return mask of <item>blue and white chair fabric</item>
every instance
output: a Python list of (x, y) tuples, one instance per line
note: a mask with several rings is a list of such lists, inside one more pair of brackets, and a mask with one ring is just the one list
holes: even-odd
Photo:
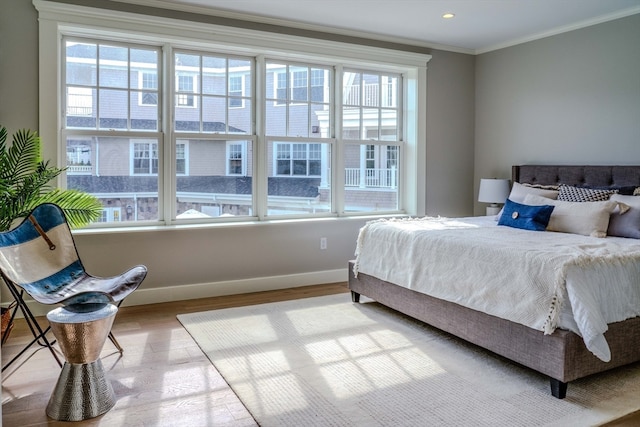
[[(60, 364), (45, 335), (48, 330), (42, 331), (23, 298), (24, 291), (36, 301), (43, 304), (61, 304), (71, 311), (85, 312), (99, 309), (106, 304), (120, 305), (125, 298), (140, 286), (147, 273), (147, 267), (138, 265), (117, 276), (104, 278), (93, 276), (87, 273), (80, 259), (64, 213), (58, 205), (46, 203), (38, 206), (16, 227), (9, 231), (0, 233), (0, 273), (23, 313), (35, 338), (23, 351), (42, 338)], [(123, 351), (111, 333), (110, 338), (119, 351)]]

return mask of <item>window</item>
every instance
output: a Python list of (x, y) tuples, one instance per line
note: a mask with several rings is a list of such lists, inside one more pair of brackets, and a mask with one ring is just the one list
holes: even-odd
[(141, 89), (143, 90), (140, 94), (140, 105), (154, 106), (158, 105), (158, 87), (157, 74), (150, 72), (141, 72), (139, 78), (141, 85)]
[[(405, 143), (402, 139), (402, 117), (401, 98), (402, 76), (361, 70), (348, 70), (343, 73), (342, 133), (346, 146), (345, 211), (356, 212), (400, 209), (398, 178), (399, 168), (399, 154)], [(364, 194), (370, 194), (374, 191), (378, 194), (378, 198), (365, 197)]]
[(186, 151), (187, 147), (187, 143), (176, 143), (176, 174), (181, 175), (187, 175), (187, 159), (188, 157)]
[(176, 105), (179, 107), (195, 107), (195, 97), (191, 94), (195, 92), (194, 91), (195, 84), (194, 83), (194, 76), (186, 75), (177, 75), (177, 100)]
[[(37, 2), (38, 11), (66, 12), (64, 25), (41, 25), (41, 105), (62, 116), (61, 140), (67, 155), (66, 186), (96, 194), (110, 213), (103, 218), (107, 222), (171, 224), (191, 219), (195, 211), (199, 218), (260, 220), (284, 217), (338, 216), (372, 212), (417, 214), (424, 210), (423, 160), (425, 152), (423, 109), (428, 55), (328, 41), (291, 38), (272, 33), (260, 38), (259, 31), (242, 31), (217, 25), (215, 44), (187, 21), (172, 18), (172, 32), (165, 32), (160, 20), (150, 15), (140, 18), (150, 24), (136, 25), (126, 19), (127, 11), (113, 17), (118, 25), (96, 19), (98, 15), (52, 2)], [(56, 130), (49, 118), (42, 116), (41, 137), (56, 140)], [(45, 64), (58, 64), (62, 72), (58, 82), (56, 73), (48, 73)], [(64, 94), (63, 105), (56, 105), (57, 91)], [(62, 13), (43, 14), (49, 23)], [(56, 58), (58, 40), (62, 40), (62, 57)]]
[(244, 106), (243, 91), (243, 76), (229, 76), (229, 108), (241, 108)]
[[(305, 102), (309, 100), (322, 103), (325, 96), (325, 84), (326, 70), (318, 69), (302, 69), (291, 67), (288, 75), (286, 69), (276, 74), (275, 99), (275, 105), (286, 105), (287, 100), (294, 102)], [(307, 78), (311, 72), (311, 80)], [(311, 96), (307, 96), (310, 92)]]
[(74, 116), (79, 117), (91, 117), (93, 113), (93, 91), (89, 88), (77, 87), (69, 86), (67, 89), (67, 116), (72, 117)]
[(121, 222), (121, 208), (103, 208), (100, 218), (99, 217), (98, 222), (106, 223), (107, 222)]
[(227, 159), (228, 157), (227, 174), (230, 175), (243, 175), (247, 172), (245, 168), (246, 164), (244, 160), (246, 156), (245, 154), (246, 148), (245, 150), (246, 145), (244, 143), (232, 142), (227, 144)]
[(133, 142), (133, 174), (158, 174), (158, 150), (157, 143), (137, 142)]
[(319, 176), (321, 169), (321, 144), (296, 144), (276, 143), (276, 175), (295, 176)]

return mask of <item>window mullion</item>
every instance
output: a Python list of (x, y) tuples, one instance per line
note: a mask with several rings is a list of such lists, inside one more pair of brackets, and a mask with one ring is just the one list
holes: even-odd
[(253, 175), (254, 213), (260, 219), (264, 219), (268, 210), (268, 172), (269, 168), (268, 149), (268, 142), (266, 136), (266, 119), (265, 115), (266, 97), (266, 60), (264, 55), (257, 55), (255, 62), (255, 72), (253, 108), (255, 115), (255, 129), (254, 148)]
[(342, 65), (337, 65), (334, 70), (334, 89), (333, 104), (334, 108), (333, 127), (331, 131), (335, 141), (331, 150), (332, 166), (331, 180), (332, 194), (332, 201), (333, 211), (339, 215), (344, 214), (345, 178), (345, 149), (343, 137), (343, 74), (344, 70)]
[(159, 172), (159, 184), (163, 184), (161, 190), (158, 195), (158, 206), (161, 207), (162, 215), (159, 219), (164, 221), (165, 224), (171, 224), (176, 211), (177, 197), (176, 198), (177, 186), (175, 174), (169, 173), (171, 169), (171, 147), (176, 145), (176, 137), (174, 125), (175, 117), (175, 102), (176, 98), (175, 93), (176, 84), (175, 79), (175, 65), (173, 59), (174, 52), (171, 44), (163, 44), (161, 66), (159, 70), (162, 74), (159, 79), (162, 89), (159, 95), (159, 102), (161, 102), (161, 116), (162, 130), (159, 142), (159, 157), (160, 155), (159, 163), (163, 166)]

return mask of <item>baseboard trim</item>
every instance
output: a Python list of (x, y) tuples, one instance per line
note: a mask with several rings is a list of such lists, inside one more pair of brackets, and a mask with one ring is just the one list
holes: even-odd
[[(348, 269), (340, 269), (275, 276), (243, 279), (215, 282), (159, 287), (146, 289), (143, 285), (126, 299), (123, 306), (133, 306), (213, 297), (283, 289), (329, 283), (346, 282), (348, 278)], [(25, 299), (35, 316), (43, 316), (55, 307), (37, 303), (31, 299)], [(19, 309), (16, 317), (23, 317)], [(9, 305), (3, 303), (2, 306)]]

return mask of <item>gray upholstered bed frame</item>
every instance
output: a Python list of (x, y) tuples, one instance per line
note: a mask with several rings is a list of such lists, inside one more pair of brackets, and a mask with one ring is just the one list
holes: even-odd
[[(568, 382), (590, 375), (635, 362), (640, 360), (640, 317), (610, 324), (605, 336), (611, 350), (612, 358), (610, 362), (603, 362), (587, 350), (581, 337), (572, 332), (558, 329), (550, 336), (531, 328), (429, 296), (361, 273), (355, 278), (353, 272), (353, 262), (349, 262), (349, 284), (354, 303), (359, 301), (360, 295), (364, 295), (380, 303), (539, 372), (550, 377), (552, 395), (563, 399), (566, 395)], [(512, 178), (514, 182), (548, 185), (561, 184), (606, 187), (621, 187), (640, 186), (640, 166), (561, 166), (528, 165), (512, 167)]]

